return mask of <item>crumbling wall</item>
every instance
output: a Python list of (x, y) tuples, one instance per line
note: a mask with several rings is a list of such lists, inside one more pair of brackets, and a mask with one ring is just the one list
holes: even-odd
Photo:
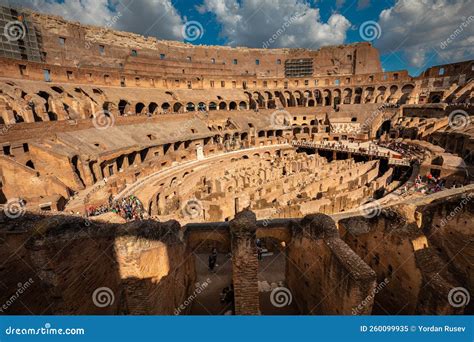
[(377, 274), (378, 290), (375, 297), (374, 313), (381, 314), (451, 314), (458, 311), (448, 303), (448, 294), (450, 289), (454, 287), (456, 283), (453, 277), (445, 268), (433, 249), (429, 245), (427, 238), (413, 222), (408, 222), (407, 213), (403, 214), (395, 211), (379, 209), (370, 214), (348, 218), (339, 221), (339, 226), (342, 238)]
[[(32, 223), (24, 233), (23, 238), (26, 242), (21, 250), (24, 255), (16, 256), (12, 249), (8, 249), (11, 258), (16, 258), (16, 263), (11, 263), (10, 269), (16, 264), (21, 264), (18, 258), (38, 277), (35, 281), (41, 287), (44, 300), (34, 299), (31, 303), (33, 308), (38, 309), (34, 312), (19, 308), (19, 313), (84, 314), (173, 314), (175, 309), (183, 303), (194, 287), (195, 278), (194, 258), (187, 253), (186, 243), (180, 237), (178, 222), (159, 223), (154, 221), (139, 221), (126, 224), (108, 224), (104, 222), (90, 222), (78, 217), (64, 216), (48, 216), (42, 219), (37, 216), (36, 223)], [(30, 305), (26, 297), (20, 298), (26, 301), (25, 308)], [(24, 217), (16, 221), (25, 221)]]
[[(474, 260), (474, 243), (472, 239), (472, 235), (474, 218), (474, 194), (471, 192), (445, 199), (439, 200), (417, 209), (417, 216), (422, 230), (427, 237), (429, 242), (440, 256), (446, 265), (462, 286), (466, 288), (472, 297), (474, 293), (474, 273), (472, 269)], [(466, 309), (465, 313), (474, 312), (474, 307), (471, 300), (470, 304)]]
[[(375, 272), (362, 260), (340, 239), (334, 222), (329, 216), (322, 214), (306, 216), (301, 223), (294, 225), (292, 243), (288, 246), (287, 281), (302, 314), (350, 314), (365, 300), (369, 297), (375, 286)], [(369, 299), (364, 307), (360, 310), (360, 314), (370, 314), (373, 302)]]

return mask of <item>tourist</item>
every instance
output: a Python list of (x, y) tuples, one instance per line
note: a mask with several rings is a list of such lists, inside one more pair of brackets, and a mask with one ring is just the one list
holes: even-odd
[(209, 255), (208, 262), (209, 270), (212, 272), (217, 265), (217, 249), (215, 248), (213, 248), (211, 254)]

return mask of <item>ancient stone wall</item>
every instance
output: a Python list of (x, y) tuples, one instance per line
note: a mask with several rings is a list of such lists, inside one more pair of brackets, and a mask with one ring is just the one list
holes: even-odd
[[(301, 222), (293, 227), (293, 236), (292, 241), (288, 248), (287, 282), (297, 302), (300, 311), (305, 314), (336, 314), (349, 315), (368, 297), (375, 287), (375, 274), (339, 237), (334, 222), (330, 217), (323, 214), (306, 216)], [(369, 299), (360, 314), (370, 314), (372, 307), (372, 303)]]
[(376, 208), (374, 213), (370, 213), (367, 217), (360, 216), (341, 220), (338, 222), (343, 240), (377, 273), (377, 285), (380, 290), (375, 295), (374, 313), (384, 314), (388, 312), (402, 314), (446, 314), (458, 312), (448, 302), (448, 292), (458, 283), (446, 268), (434, 249), (429, 243), (426, 237), (410, 216), (393, 211), (382, 211), (379, 216)]
[[(187, 298), (194, 288), (195, 275), (193, 255), (189, 254), (180, 232), (180, 227), (175, 221), (164, 224), (151, 221), (136, 222), (125, 225), (117, 225), (94, 221), (87, 221), (77, 217), (53, 216), (42, 218), (35, 216), (24, 228), (28, 228), (21, 234), (15, 230), (2, 236), (7, 247), (5, 252), (10, 254), (5, 259), (13, 258), (2, 271), (6, 283), (11, 285), (10, 279), (20, 281), (20, 277), (11, 273), (3, 273), (18, 265), (27, 271), (21, 277), (33, 278), (33, 285), (29, 293), (39, 295), (29, 302), (31, 295), (20, 298), (24, 301), (28, 301), (25, 308), (31, 307), (30, 311), (20, 308), (20, 312), (66, 314), (172, 314)], [(12, 219), (8, 224), (11, 229), (16, 223)], [(29, 215), (21, 220), (31, 219)]]

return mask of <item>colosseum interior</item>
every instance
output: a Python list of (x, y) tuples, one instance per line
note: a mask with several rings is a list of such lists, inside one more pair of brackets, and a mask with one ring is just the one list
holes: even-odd
[[(288, 314), (321, 315), (472, 314), (474, 306), (454, 307), (447, 299), (452, 288), (463, 287), (474, 295), (473, 201), (474, 189), (474, 60), (432, 67), (413, 78), (406, 70), (383, 72), (378, 50), (366, 42), (317, 49), (261, 49), (195, 45), (153, 38), (65, 21), (61, 17), (0, 7), (3, 17), (21, 17), (29, 33), (20, 40), (3, 43), (0, 54), (0, 202), (2, 206), (0, 233), (0, 302), (5, 303), (22, 286), (22, 298), (1, 309), (1, 314), (216, 315), (271, 315)], [(94, 297), (98, 289), (107, 289), (108, 305), (100, 305)], [(284, 290), (276, 299), (275, 290)]]

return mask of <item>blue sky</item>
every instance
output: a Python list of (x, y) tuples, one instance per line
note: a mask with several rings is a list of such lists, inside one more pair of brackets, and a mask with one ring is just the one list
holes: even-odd
[[(379, 49), (384, 71), (408, 69), (411, 75), (417, 75), (430, 66), (474, 59), (474, 12), (471, 0), (282, 0), (10, 0), (43, 12), (52, 13), (88, 24), (101, 25), (110, 25), (111, 18), (119, 13), (120, 17), (112, 26), (117, 29), (134, 32), (163, 39), (183, 40), (193, 44), (259, 47), (284, 26), (283, 32), (268, 47), (313, 48), (364, 41), (369, 41)], [(192, 22), (198, 22), (199, 38), (188, 40), (182, 33), (182, 27)], [(369, 31), (361, 31), (363, 27)]]

